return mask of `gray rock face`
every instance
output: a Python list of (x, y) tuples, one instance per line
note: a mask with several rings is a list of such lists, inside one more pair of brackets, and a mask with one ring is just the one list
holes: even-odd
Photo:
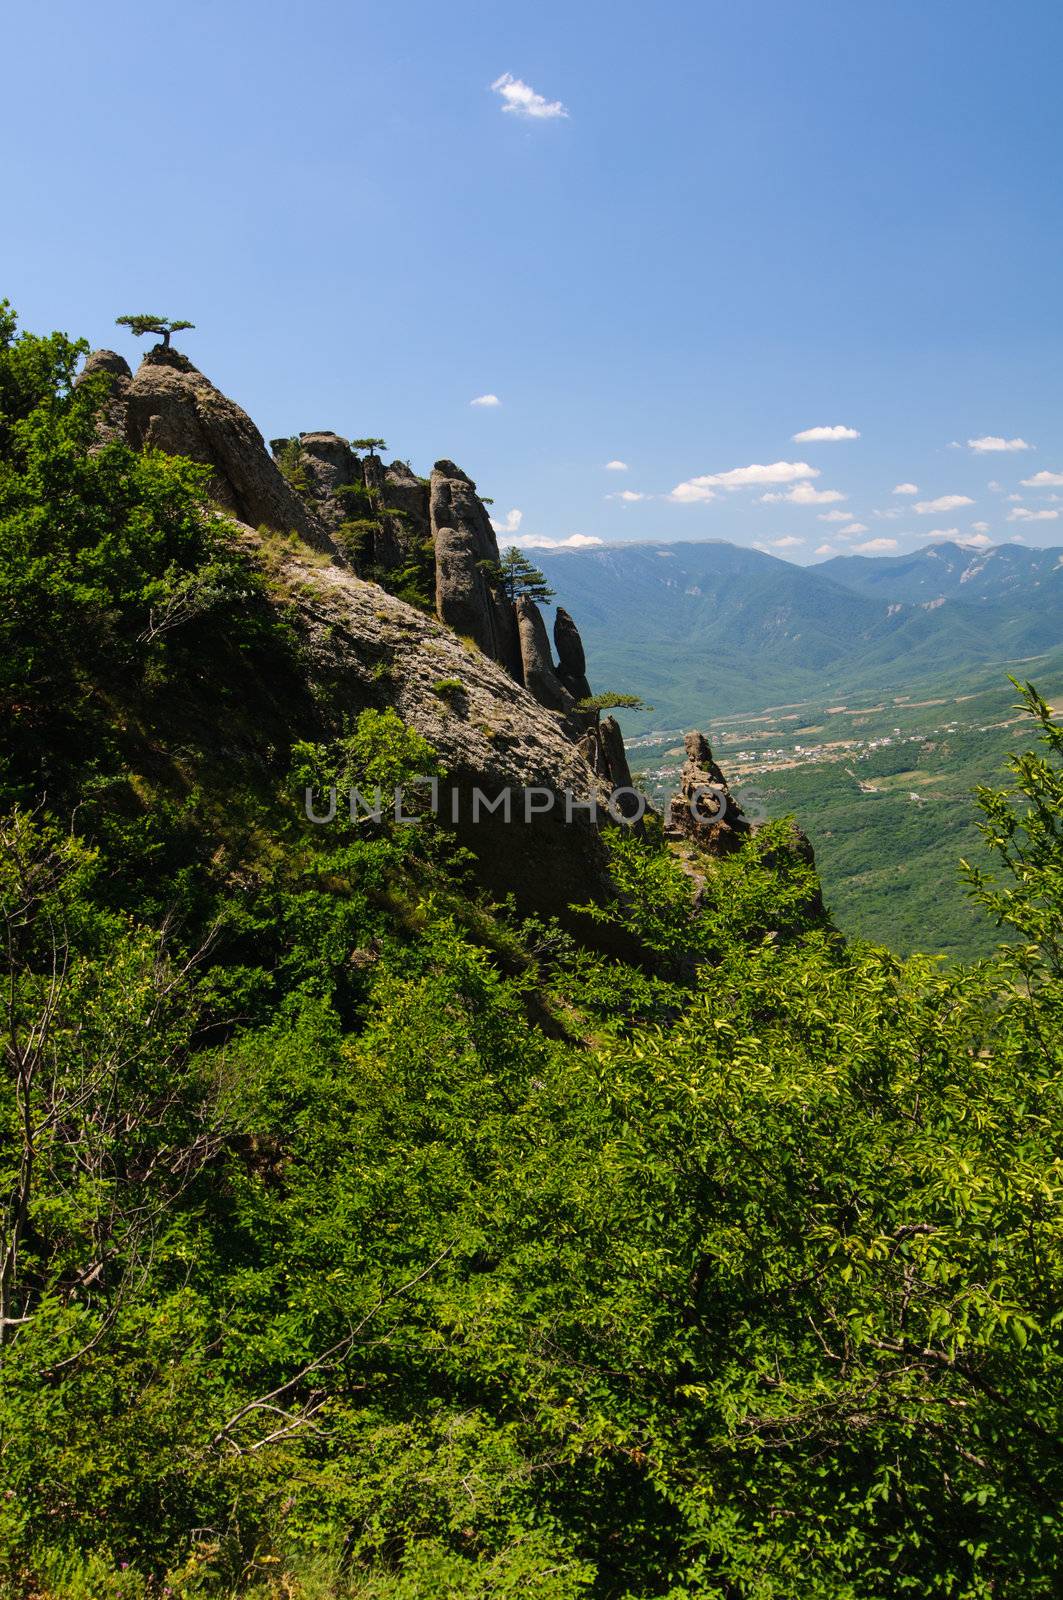
[[(337, 490), (360, 479), (361, 473), (358, 461), (347, 440), (330, 431), (318, 431), (299, 434), (300, 462), (317, 519), (333, 535), (349, 514)], [(274, 453), (286, 441), (273, 441)]]
[(285, 533), (295, 531), (318, 550), (335, 553), (327, 532), (290, 487), (267, 452), (261, 434), (244, 411), (215, 388), (182, 354), (159, 346), (146, 355), (128, 387), (126, 425), (127, 442), (136, 449), (155, 448), (207, 464), (212, 470), (211, 498), (241, 521)]
[(436, 551), (436, 606), (439, 619), (474, 639), (487, 656), (503, 665), (519, 681), (521, 674), (520, 648), (513, 606), (482, 564), (497, 565), (499, 558), (498, 544), (490, 520), (470, 478), (445, 458), (435, 463), (430, 482), (430, 528)]
[[(436, 748), (447, 771), (440, 818), (477, 857), (481, 879), (497, 894), (513, 892), (524, 907), (565, 917), (569, 906), (609, 894), (605, 850), (597, 825), (581, 803), (594, 798), (604, 819), (608, 794), (564, 732), (556, 716), (533, 700), (500, 665), (462, 642), (453, 631), (340, 566), (288, 548), (268, 555), (279, 603), (291, 604), (321, 705), (333, 708), (338, 726), (364, 709), (390, 706)], [(510, 820), (480, 804), (474, 817), (475, 790), (495, 801), (508, 788), (512, 793)], [(462, 693), (441, 698), (431, 686), (441, 679), (458, 680)], [(523, 801), (524, 789), (540, 790), (527, 817)], [(261, 538), (249, 528), (244, 536), (253, 552), (262, 548)], [(574, 802), (567, 820), (564, 790), (571, 790)], [(455, 817), (451, 789), (458, 793)]]
[(97, 448), (114, 442), (124, 443), (126, 436), (126, 417), (128, 392), (132, 374), (128, 363), (121, 355), (111, 350), (101, 349), (89, 355), (76, 381), (77, 385), (92, 377), (105, 373), (109, 386), (109, 397), (100, 414), (97, 429)]
[[(632, 777), (620, 726), (612, 716), (607, 716), (602, 719), (598, 733), (609, 784), (613, 790), (633, 788)], [(634, 795), (622, 796), (619, 804), (623, 815), (634, 816), (638, 808)]]
[[(752, 828), (731, 794), (722, 771), (713, 758), (711, 748), (703, 733), (695, 731), (686, 735), (684, 743), (688, 757), (681, 772), (679, 793), (671, 800), (670, 823), (672, 829), (692, 839), (701, 848), (712, 854), (722, 855), (737, 848)], [(713, 793), (700, 793), (707, 788)]]
[(570, 614), (562, 607), (557, 606), (553, 634), (558, 660), (558, 677), (575, 700), (588, 698), (591, 692), (586, 674), (586, 657), (580, 634)]
[(561, 713), (570, 713), (574, 707), (572, 696), (564, 686), (555, 671), (545, 624), (538, 606), (526, 596), (520, 596), (515, 607), (519, 634), (523, 681), (530, 694), (541, 704)]

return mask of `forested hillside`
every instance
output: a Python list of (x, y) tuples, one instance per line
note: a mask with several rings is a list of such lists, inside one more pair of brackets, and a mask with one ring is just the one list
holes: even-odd
[(727, 855), (668, 838), (658, 822), (477, 840), (428, 815), (307, 821), (305, 793), (406, 784), (477, 760), (527, 783), (596, 780), (555, 711), (451, 627), (286, 530), (246, 528), (219, 512), (208, 467), (100, 431), (116, 391), (103, 370), (74, 386), (84, 348), (62, 336), (18, 335), (6, 309), (0, 328), (0, 915), (4, 988), (0, 1275), (0, 1593), (8, 1600), (247, 1596), (270, 1600), (420, 1600), (420, 1596), (702, 1600), (1052, 1597), (1063, 1558), (1061, 1103), (1063, 1023), (1063, 729), (1028, 685), (1026, 747), (1005, 788), (980, 793), (984, 840), (966, 875), (971, 895), (1008, 943), (992, 960), (957, 971), (843, 938), (826, 915), (806, 846), (784, 818), (751, 832)]

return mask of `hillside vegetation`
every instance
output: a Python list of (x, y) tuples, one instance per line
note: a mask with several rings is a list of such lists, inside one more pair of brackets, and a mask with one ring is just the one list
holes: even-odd
[(1007, 788), (980, 793), (984, 840), (967, 881), (986, 921), (1012, 939), (990, 962), (953, 972), (842, 937), (824, 914), (815, 874), (780, 823), (690, 875), (655, 829), (607, 831), (612, 893), (561, 920), (484, 890), (472, 856), (432, 819), (308, 824), (305, 787), (406, 782), (446, 763), (393, 709), (333, 704), (296, 621), (314, 588), (205, 506), (206, 473), (179, 457), (96, 442), (103, 378), (71, 387), (82, 348), (61, 336), (18, 338), (6, 313), (0, 332), (0, 908), (4, 989), (0, 1169), (0, 1593), (8, 1600), (253, 1596), (269, 1600), (537, 1597), (541, 1600), (860, 1600), (907, 1595), (973, 1600), (1054, 1596), (1063, 1555), (1061, 1103), (1063, 992), (1063, 732), (1033, 688), (1022, 691), (1029, 735)]

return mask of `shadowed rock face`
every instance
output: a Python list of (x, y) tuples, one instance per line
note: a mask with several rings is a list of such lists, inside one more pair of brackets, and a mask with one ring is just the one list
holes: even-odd
[[(689, 838), (711, 854), (725, 854), (737, 848), (752, 828), (729, 790), (723, 772), (713, 759), (711, 748), (704, 734), (696, 730), (686, 735), (684, 741), (687, 757), (680, 776), (680, 790), (670, 803), (670, 827)], [(717, 801), (711, 795), (700, 795), (698, 791), (709, 787), (723, 800), (722, 811), (713, 811)]]
[(483, 563), (496, 567), (500, 558), (497, 542), (489, 517), (469, 477), (446, 459), (436, 462), (430, 481), (430, 511), (431, 531), (436, 551), (436, 604), (438, 617), (459, 632), (471, 636), (487, 656), (503, 665), (519, 682), (521, 677), (520, 649), (513, 607), (499, 585), (492, 581)]
[(211, 494), (219, 505), (247, 524), (265, 526), (280, 532), (295, 531), (318, 550), (334, 552), (329, 535), (284, 478), (266, 450), (262, 436), (244, 410), (220, 393), (181, 353), (158, 346), (146, 355), (127, 389), (126, 440), (135, 449), (155, 448), (200, 462), (212, 468)]
[(567, 611), (559, 606), (556, 611), (553, 635), (558, 658), (558, 678), (576, 701), (589, 697), (591, 692), (586, 674), (586, 658), (581, 638), (575, 623)]
[[(312, 509), (321, 524), (333, 535), (349, 514), (337, 490), (359, 479), (361, 475), (358, 459), (346, 439), (333, 432), (324, 430), (299, 434), (300, 461), (307, 487), (306, 492), (313, 502)], [(276, 440), (271, 443), (274, 454), (288, 442)]]

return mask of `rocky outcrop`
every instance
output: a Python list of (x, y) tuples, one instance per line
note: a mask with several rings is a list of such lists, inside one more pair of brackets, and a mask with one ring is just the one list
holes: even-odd
[(731, 794), (722, 771), (713, 758), (711, 748), (703, 733), (695, 731), (686, 735), (684, 742), (687, 758), (681, 771), (679, 792), (671, 801), (669, 823), (671, 832), (689, 838), (709, 853), (721, 855), (736, 849), (752, 828)]
[(542, 705), (564, 714), (571, 713), (574, 708), (573, 698), (563, 685), (554, 668), (546, 627), (538, 606), (525, 595), (517, 600), (515, 607), (519, 636), (523, 682), (531, 695)]
[[(445, 768), (440, 819), (478, 859), (480, 878), (497, 894), (513, 893), (524, 908), (567, 918), (569, 906), (609, 895), (605, 848), (589, 804), (594, 803), (604, 819), (608, 793), (565, 733), (555, 715), (535, 702), (503, 668), (440, 623), (338, 565), (289, 548), (269, 549), (252, 529), (243, 534), (257, 558), (270, 563), (273, 591), (291, 606), (318, 702), (341, 729), (363, 709), (391, 707), (435, 747)], [(495, 802), (508, 790), (511, 796), (508, 822), (502, 809), (490, 812), (483, 801)], [(535, 790), (530, 817), (525, 815), (524, 790)], [(566, 814), (566, 789), (573, 796)]]
[[(333, 536), (350, 514), (338, 490), (361, 478), (360, 464), (348, 441), (334, 432), (323, 430), (298, 435), (298, 492), (311, 502), (311, 509), (321, 524)], [(273, 440), (271, 446), (275, 461), (283, 452), (293, 451), (295, 440)]]
[[(158, 345), (145, 357), (135, 375), (116, 352), (99, 351), (87, 361), (82, 378), (105, 374), (110, 392), (99, 423), (100, 444), (123, 439), (133, 448), (162, 450), (206, 464), (211, 470), (210, 494), (220, 507), (247, 527), (297, 533), (329, 562), (312, 564), (319, 587), (339, 586), (350, 604), (357, 598), (361, 636), (372, 635), (364, 614), (372, 594), (383, 615), (393, 603), (403, 607), (406, 637), (412, 636), (411, 616), (432, 629), (416, 671), (409, 670), (398, 711), (420, 694), (414, 725), (471, 721), (476, 706), (465, 689), (449, 703), (424, 685), (450, 678), (466, 682), (470, 658), (507, 680), (507, 730), (486, 734), (486, 749), (463, 737), (461, 771), (493, 778), (500, 772), (499, 741), (519, 746), (521, 718), (543, 738), (548, 728), (556, 772), (569, 769), (603, 797), (632, 781), (616, 720), (576, 707), (590, 695), (583, 644), (571, 616), (559, 607), (554, 628), (556, 667), (540, 608), (526, 596), (512, 603), (500, 579), (497, 537), (473, 481), (450, 460), (439, 460), (428, 484), (400, 460), (386, 466), (373, 451), (360, 457), (345, 438), (326, 429), (272, 442), (283, 473), (247, 414), (212, 385), (181, 352)], [(529, 897), (536, 877), (544, 884), (544, 903), (556, 908), (563, 883), (580, 881), (572, 850), (579, 837), (600, 866), (600, 844), (589, 845), (587, 831), (554, 820), (532, 826), (534, 868), (526, 877)], [(386, 593), (390, 573), (407, 599), (434, 606), (443, 629)], [(538, 847), (544, 833), (552, 834), (562, 866), (555, 873)], [(519, 853), (532, 848), (507, 830), (510, 878)], [(371, 679), (381, 683), (389, 670), (385, 658), (373, 657)], [(498, 826), (484, 821), (469, 846), (475, 850)], [(455, 671), (437, 658), (464, 651)], [(358, 572), (380, 581), (358, 587)], [(354, 679), (348, 675), (343, 692), (355, 695)], [(353, 644), (347, 658), (360, 656)]]
[(498, 541), (472, 479), (446, 459), (436, 462), (430, 481), (430, 526), (436, 552), (436, 607), (439, 618), (457, 631), (472, 637), (485, 654), (505, 667), (516, 680), (522, 680), (521, 656), (514, 607), (491, 572), (499, 563)]
[(215, 388), (181, 353), (158, 345), (146, 355), (127, 389), (126, 441), (136, 449), (154, 448), (188, 457), (212, 468), (211, 495), (218, 505), (244, 523), (285, 533), (295, 532), (320, 551), (334, 552), (328, 533), (285, 480), (265, 448), (261, 434), (244, 411)]
[(557, 676), (575, 701), (590, 697), (591, 692), (586, 674), (586, 656), (580, 635), (572, 618), (564, 608), (559, 606), (556, 611), (553, 635), (558, 658)]
[(90, 354), (76, 382), (80, 384), (91, 378), (105, 376), (109, 392), (109, 396), (100, 413), (97, 424), (97, 449), (112, 443), (124, 443), (126, 438), (126, 418), (129, 388), (132, 376), (129, 364), (120, 354), (105, 348)]

